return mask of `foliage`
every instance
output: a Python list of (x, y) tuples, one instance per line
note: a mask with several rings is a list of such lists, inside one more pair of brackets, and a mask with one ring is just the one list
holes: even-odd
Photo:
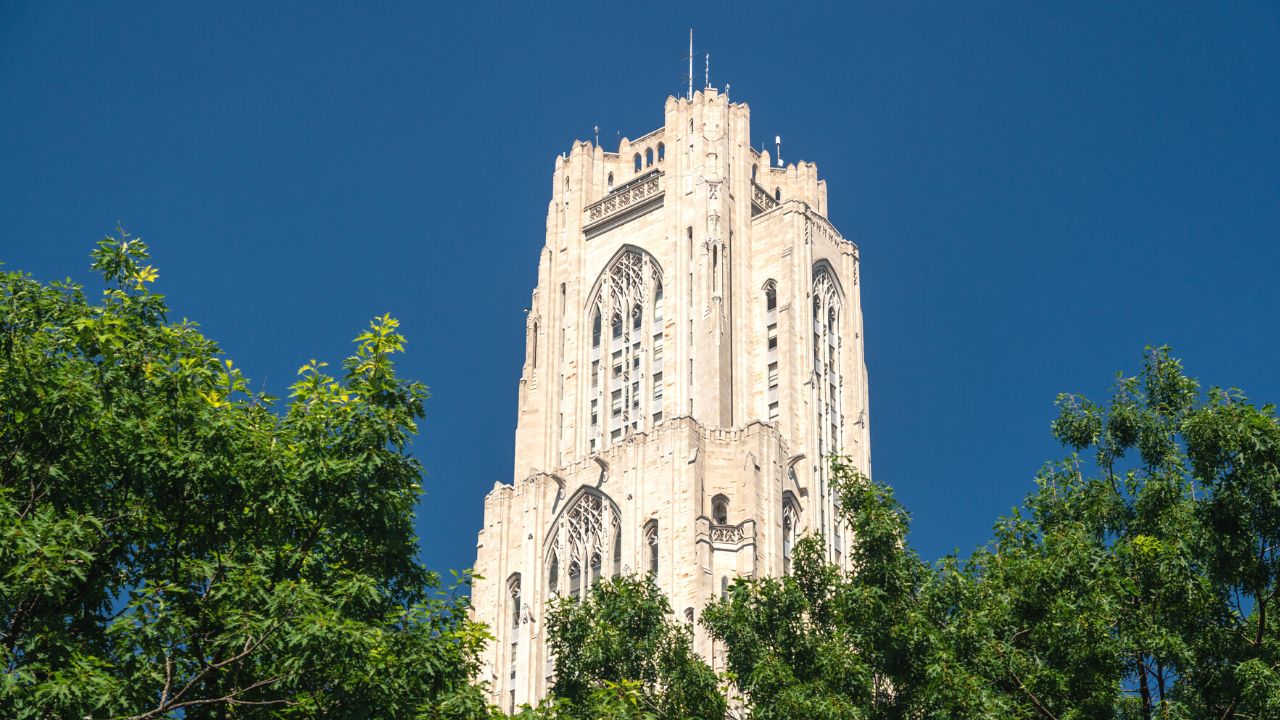
[(463, 578), (448, 588), (417, 562), (411, 512), (420, 494), (420, 466), (407, 450), (428, 393), (423, 385), (397, 377), (392, 357), (405, 347), (394, 318), (375, 318), (336, 378), (315, 360), (302, 366), (288, 406), (279, 412), (272, 398), (249, 392), (248, 380), (191, 321), (169, 322), (163, 297), (148, 289), (157, 277), (143, 242), (123, 234), (100, 242), (92, 258), (109, 285), (96, 304), (71, 281), (44, 285), (19, 272), (0, 273), (0, 666), (0, 716), (17, 718), (380, 717), (473, 718), (489, 716), (482, 689), (470, 684), (487, 632), (469, 619)]
[(843, 521), (854, 531), (853, 572), (846, 574), (827, 563), (820, 538), (800, 543), (792, 577), (737, 582), (728, 599), (705, 610), (702, 621), (727, 647), (730, 670), (758, 718), (810, 717), (833, 718), (1280, 718), (1280, 627), (1276, 606), (1280, 580), (1280, 427), (1272, 407), (1251, 406), (1240, 391), (1212, 389), (1205, 395), (1164, 348), (1148, 352), (1140, 375), (1119, 378), (1109, 406), (1100, 407), (1079, 396), (1061, 395), (1053, 434), (1076, 454), (1042, 471), (1024, 508), (999, 522), (994, 539), (963, 562), (952, 556), (929, 568), (906, 543), (907, 517), (888, 489), (858, 474), (839, 458), (833, 462)]
[(556, 675), (551, 699), (535, 710), (528, 710), (526, 717), (574, 720), (600, 719), (633, 720), (723, 720), (726, 712), (725, 693), (713, 671), (693, 652), (691, 628), (672, 619), (669, 601), (648, 576), (643, 578), (621, 577), (597, 583), (584, 598), (562, 598), (554, 603), (547, 617), (548, 647), (556, 660)]

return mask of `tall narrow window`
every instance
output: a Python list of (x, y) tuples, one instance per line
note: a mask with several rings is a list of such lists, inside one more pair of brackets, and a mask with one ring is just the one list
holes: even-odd
[(557, 553), (553, 551), (550, 558), (548, 574), (548, 588), (551, 595), (559, 595), (559, 562)]
[(613, 547), (612, 577), (619, 577), (621, 574), (621, 568), (622, 542), (621, 533), (619, 528), (615, 528), (614, 534)]
[(638, 173), (642, 168), (642, 157), (640, 153), (636, 153), (634, 156), (634, 171)]
[(728, 524), (728, 513), (729, 503), (728, 498), (722, 495), (717, 495), (712, 501), (712, 514), (714, 523), (720, 525), (724, 525)]
[(646, 167), (652, 166), (654, 157), (653, 151), (651, 148), (645, 150), (645, 163)]
[(511, 612), (511, 621), (512, 631), (519, 630), (521, 610), (521, 581), (519, 573), (512, 575), (508, 582), (508, 587), (511, 600), (510, 606)]
[(779, 202), (781, 201), (781, 192), (780, 187), (776, 187), (778, 188), (775, 188), (775, 200)]
[(581, 593), (581, 570), (578, 561), (576, 559), (570, 563), (568, 572), (569, 578), (569, 584), (570, 596), (574, 598), (580, 597)]
[(614, 187), (614, 176), (612, 172), (610, 172), (607, 177), (607, 190), (612, 191)]
[(658, 574), (659, 564), (659, 540), (657, 522), (656, 520), (650, 520), (645, 526), (645, 532), (644, 532), (648, 557), (649, 573), (655, 576)]
[(765, 335), (766, 397), (767, 417), (770, 422), (777, 421), (779, 414), (779, 362), (777, 308), (777, 292), (776, 283), (770, 279), (764, 286), (765, 300)]
[(782, 525), (783, 565), (784, 573), (790, 575), (792, 567), (792, 552), (796, 538), (798, 515), (794, 501), (788, 495), (783, 502)]
[(657, 158), (659, 163), (663, 162), (665, 158), (665, 145), (660, 142), (657, 147)]
[(729, 580), (727, 576), (722, 576), (721, 581), (721, 599), (727, 599), (728, 595), (729, 585)]
[(598, 584), (601, 576), (601, 570), (602, 560), (599, 552), (592, 555), (590, 564), (591, 570), (591, 584), (593, 587)]

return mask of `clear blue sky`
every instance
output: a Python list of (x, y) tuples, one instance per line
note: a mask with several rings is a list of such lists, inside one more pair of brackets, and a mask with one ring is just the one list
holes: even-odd
[(1075, 389), (1103, 399), (1115, 370), (1136, 370), (1144, 345), (1170, 343), (1205, 383), (1239, 385), (1260, 401), (1280, 400), (1280, 3), (855, 3), (814, 10), (795, 3), (612, 3), (430, 4), (32, 3), (0, 3), (0, 260), (47, 280), (71, 275), (86, 282), (90, 245), (119, 221), (150, 243), (175, 315), (195, 318), (260, 386), (282, 396), (298, 365), (312, 356), (337, 362), (372, 315), (399, 315), (411, 344), (401, 369), (431, 386), (434, 395), (416, 449), (429, 473), (418, 523), (426, 561), (437, 569), (470, 565), (485, 492), (510, 477), (524, 315), (541, 247), (554, 157), (598, 125), (607, 144), (657, 128), (665, 97), (680, 90), (688, 26), (712, 60), (712, 82), (751, 105), (756, 144), (781, 134), (787, 160), (814, 160), (829, 183), (832, 221), (861, 247), (874, 474), (894, 485), (914, 516), (914, 541), (928, 558), (983, 543), (995, 519), (1024, 497), (1040, 464), (1064, 454), (1047, 433), (1056, 392)]

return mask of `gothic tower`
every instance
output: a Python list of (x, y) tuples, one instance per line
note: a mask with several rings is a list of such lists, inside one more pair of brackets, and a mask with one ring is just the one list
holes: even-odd
[(787, 574), (796, 536), (822, 532), (832, 561), (844, 565), (848, 532), (836, 522), (825, 458), (838, 451), (869, 473), (868, 397), (858, 280), (858, 249), (828, 221), (827, 190), (812, 162), (775, 167), (768, 152), (751, 147), (748, 107), (710, 88), (686, 98), (667, 98), (664, 126), (610, 152), (584, 141), (556, 159), (537, 284), (528, 313), (525, 358), (520, 384), (513, 485), (498, 483), (485, 499), (484, 524), (477, 541), (475, 611), (498, 638), (487, 652), (482, 678), (490, 681), (496, 705), (509, 709), (545, 696), (556, 668), (544, 645), (546, 605), (555, 594), (578, 596), (601, 577), (650, 572), (678, 615), (695, 625), (695, 646), (706, 658), (717, 658), (712, 641), (695, 622), (705, 604), (737, 577)]

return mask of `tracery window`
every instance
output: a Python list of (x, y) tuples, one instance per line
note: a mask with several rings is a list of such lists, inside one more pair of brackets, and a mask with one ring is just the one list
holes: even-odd
[[(813, 360), (814, 366), (813, 399), (812, 407), (815, 414), (813, 431), (817, 439), (817, 455), (819, 462), (815, 463), (818, 497), (827, 499), (827, 489), (830, 483), (828, 457), (841, 451), (843, 432), (843, 410), (842, 405), (843, 385), (840, 335), (841, 295), (832, 271), (828, 264), (821, 262), (814, 268), (812, 295)], [(824, 533), (830, 530), (826, 524), (829, 499), (819, 503), (818, 528)]]
[[(840, 295), (827, 265), (821, 264), (815, 269), (812, 294), (813, 314), (813, 355), (815, 379), (814, 388), (817, 425), (815, 431), (819, 440), (819, 454), (824, 460), (827, 455), (840, 451), (842, 432), (841, 400), (843, 379), (841, 373), (839, 320), (841, 309)], [(825, 465), (824, 461), (821, 465), (825, 474)]]
[[(639, 431), (662, 420), (663, 374), (663, 302), (661, 269), (651, 255), (643, 251), (629, 247), (624, 249), (602, 273), (589, 306), (592, 319), (591, 384), (588, 400), (590, 416), (598, 418), (599, 407), (607, 397), (609, 404), (607, 428), (593, 422), (588, 441), (591, 452), (597, 452), (607, 445), (619, 442), (631, 432)], [(608, 338), (601, 337), (599, 325), (601, 317), (611, 318)]]
[[(600, 581), (605, 566), (611, 567), (613, 576), (621, 575), (621, 550), (620, 513), (617, 507), (608, 497), (597, 491), (584, 489), (569, 503), (547, 539), (548, 585), (554, 593), (566, 582), (569, 597), (582, 597), (591, 586)], [(560, 561), (562, 557), (568, 560), (566, 577), (560, 578)]]

